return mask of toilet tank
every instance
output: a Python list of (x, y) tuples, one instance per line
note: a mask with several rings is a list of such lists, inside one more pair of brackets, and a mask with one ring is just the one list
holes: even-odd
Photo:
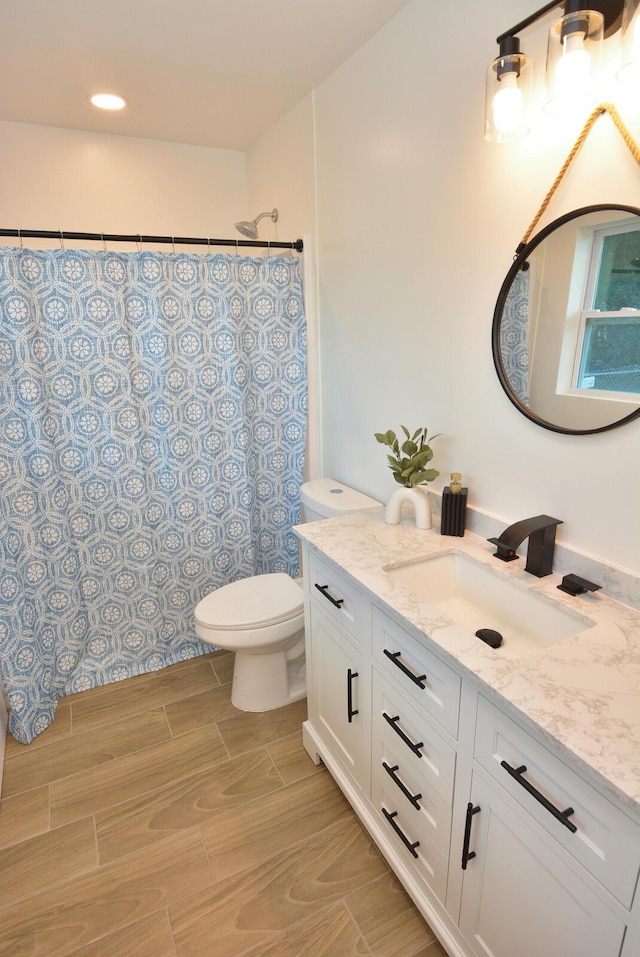
[(303, 522), (310, 522), (352, 512), (379, 507), (382, 503), (358, 491), (330, 478), (320, 478), (301, 484), (301, 497), (303, 509)]

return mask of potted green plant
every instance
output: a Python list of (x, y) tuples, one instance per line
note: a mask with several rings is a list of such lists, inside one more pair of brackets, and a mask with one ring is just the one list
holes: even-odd
[[(420, 488), (439, 476), (439, 470), (426, 467), (434, 456), (428, 440), (428, 429), (424, 427), (417, 429), (412, 435), (405, 426), (400, 426), (405, 437), (401, 445), (401, 440), (393, 430), (374, 434), (377, 441), (392, 451), (386, 456), (395, 481), (403, 487), (394, 491), (388, 501), (385, 510), (385, 522), (397, 525), (400, 521), (403, 503), (408, 502), (412, 506), (417, 527), (423, 529), (431, 529), (431, 506), (425, 489)], [(433, 435), (430, 441), (438, 437)]]

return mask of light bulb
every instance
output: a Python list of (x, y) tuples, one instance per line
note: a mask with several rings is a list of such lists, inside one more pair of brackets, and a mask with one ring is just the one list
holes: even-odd
[(584, 47), (584, 39), (582, 33), (575, 33), (567, 36), (563, 42), (564, 51), (556, 66), (555, 81), (555, 93), (559, 100), (573, 99), (583, 95), (588, 87), (591, 64), (591, 59)]
[(550, 29), (547, 52), (546, 85), (547, 95), (545, 111), (560, 116), (578, 115), (595, 104), (595, 87), (601, 60), (604, 23), (604, 15), (596, 10), (580, 10), (557, 19)]
[(501, 75), (499, 88), (493, 97), (492, 111), (493, 123), (497, 133), (508, 134), (515, 132), (522, 123), (523, 115), (523, 95), (518, 86), (518, 78), (515, 72)]
[(520, 51), (520, 43), (518, 37), (506, 36), (501, 39), (499, 56), (490, 63), (486, 72), (485, 97), (485, 138), (488, 142), (501, 143), (514, 142), (527, 134), (529, 130), (525, 122), (525, 115), (530, 99), (531, 68), (529, 58)]
[(91, 104), (98, 108), (111, 111), (123, 109), (127, 104), (127, 100), (120, 95), (108, 93), (96, 93), (89, 97)]

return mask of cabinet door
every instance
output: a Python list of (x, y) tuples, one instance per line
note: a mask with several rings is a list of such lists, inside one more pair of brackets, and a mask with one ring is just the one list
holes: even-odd
[(312, 602), (310, 610), (313, 669), (313, 693), (309, 700), (309, 719), (316, 733), (330, 753), (364, 790), (369, 762), (366, 756), (369, 746), (368, 729), (370, 725), (370, 681), (368, 671), (364, 667), (362, 654), (345, 633)]
[(533, 818), (573, 857), (627, 908), (631, 906), (638, 878), (640, 858), (640, 828), (605, 796), (581, 778), (575, 771), (480, 694), (478, 698), (478, 712), (474, 752), (475, 761), (495, 781)]
[(460, 926), (474, 953), (482, 957), (619, 957), (626, 926), (590, 888), (523, 820), (510, 804), (510, 799), (505, 800), (484, 780), (474, 773), (468, 815), (467, 861), (463, 881)]

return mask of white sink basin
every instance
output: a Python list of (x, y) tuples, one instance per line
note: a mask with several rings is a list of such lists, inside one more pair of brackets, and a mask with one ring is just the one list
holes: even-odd
[(596, 623), (586, 616), (568, 609), (564, 605), (534, 591), (524, 584), (458, 550), (451, 551), (407, 565), (386, 568), (387, 573), (404, 587), (411, 595), (475, 634), (480, 629), (493, 629), (502, 635), (503, 643), (493, 654), (509, 657), (518, 657), (547, 647), (558, 641), (593, 627)]

